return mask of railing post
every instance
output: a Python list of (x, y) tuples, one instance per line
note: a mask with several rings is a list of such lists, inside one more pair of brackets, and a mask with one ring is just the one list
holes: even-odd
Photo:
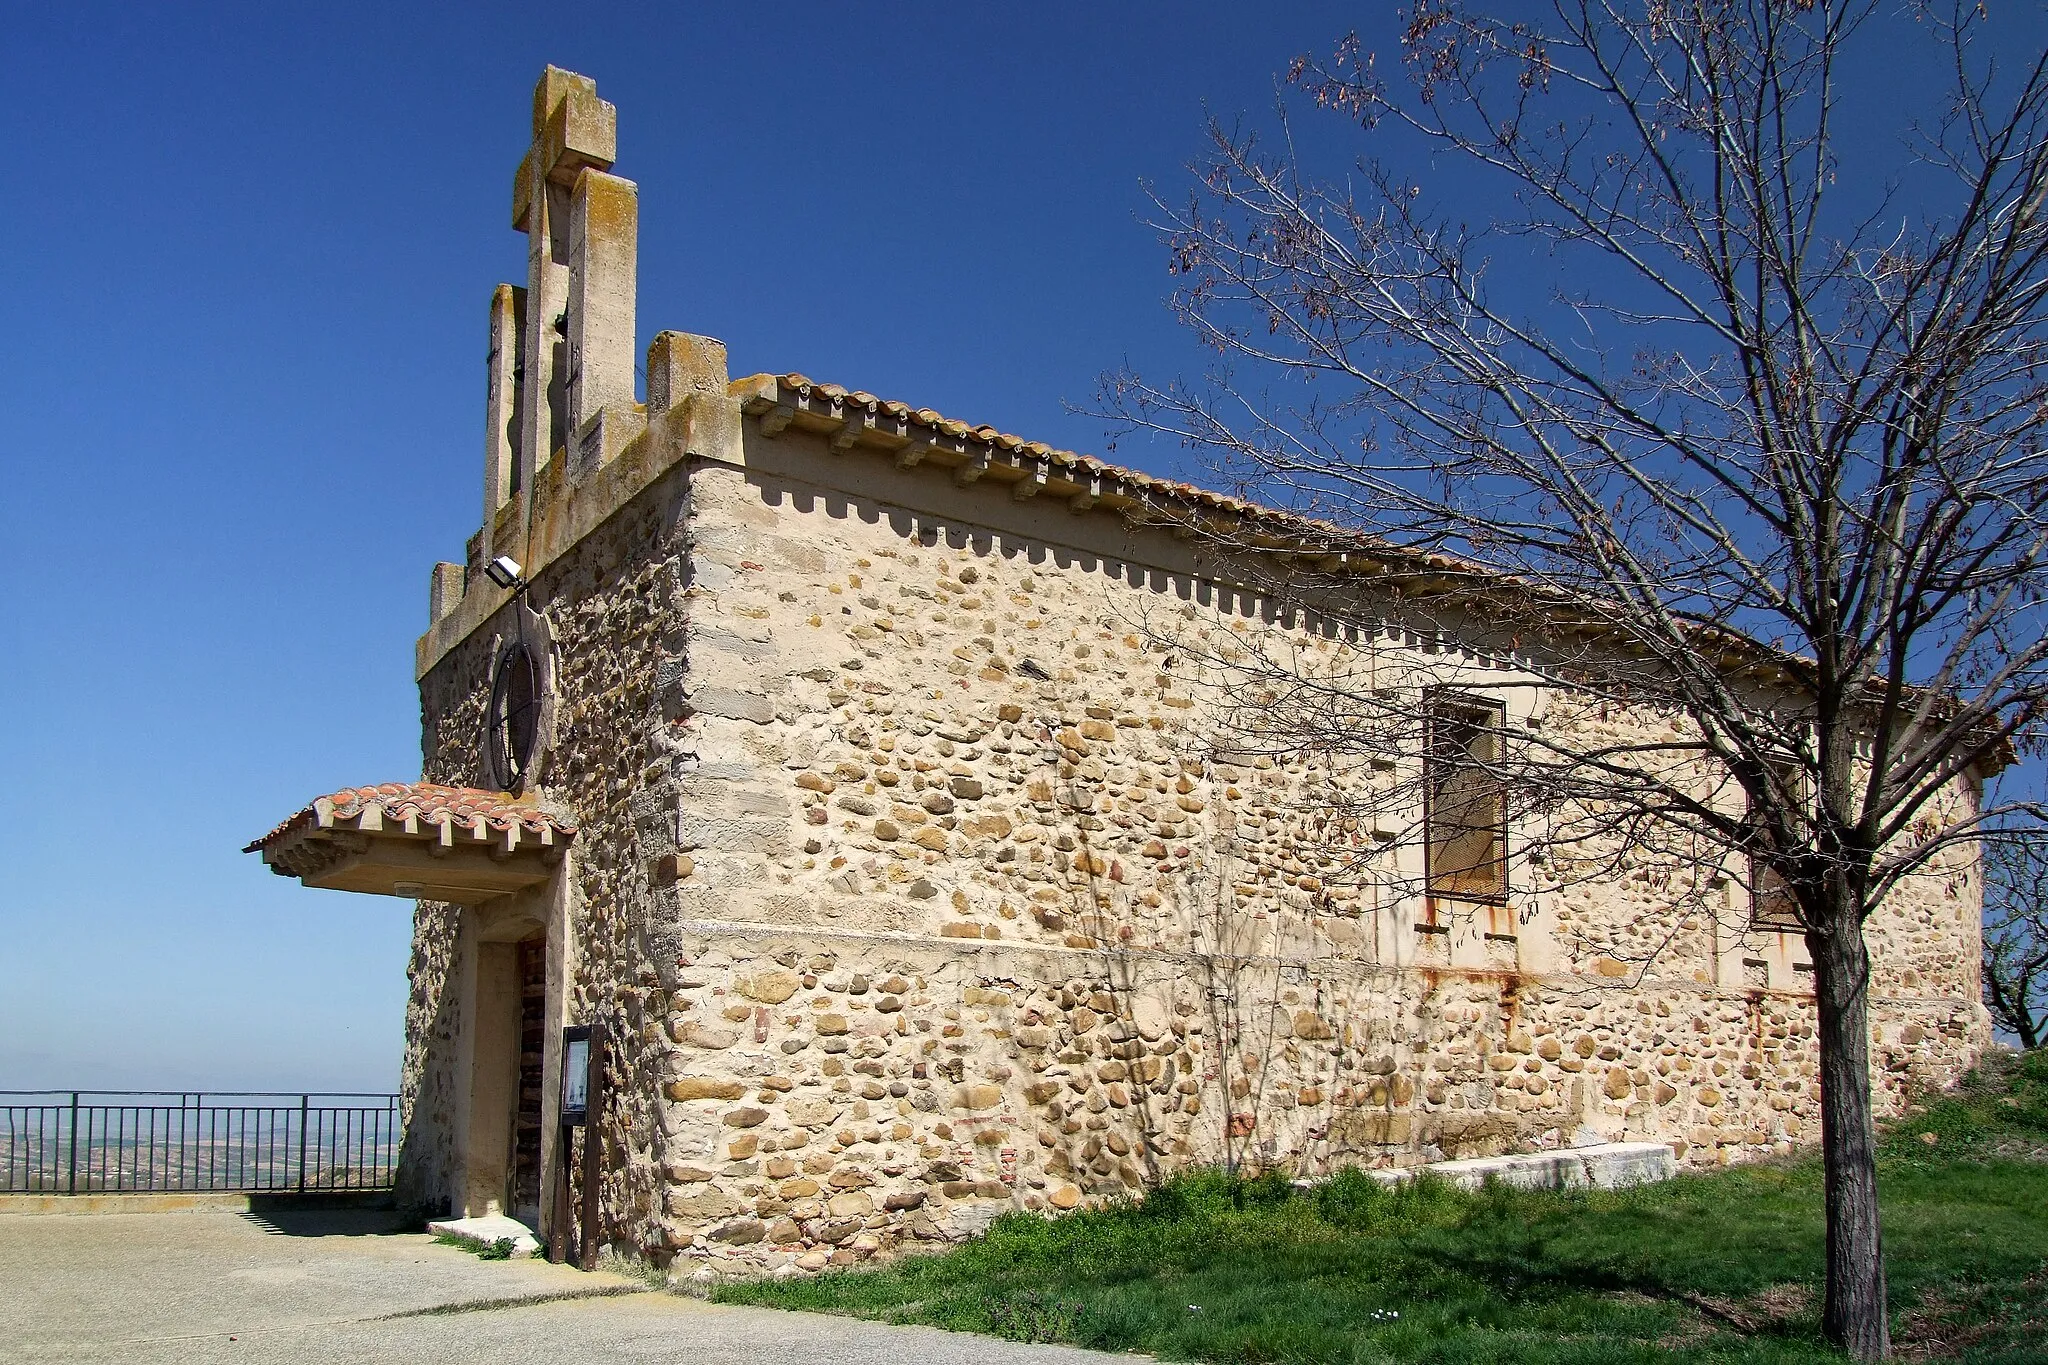
[(79, 1108), (79, 1092), (71, 1092), (67, 1161), (67, 1193), (76, 1194), (77, 1131)]
[(301, 1102), (298, 1148), (298, 1192), (302, 1194), (306, 1191), (306, 1153), (309, 1104), (309, 1095), (302, 1094)]

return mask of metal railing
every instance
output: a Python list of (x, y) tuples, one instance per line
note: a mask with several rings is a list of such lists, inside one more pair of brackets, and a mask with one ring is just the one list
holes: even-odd
[(92, 1194), (116, 1192), (292, 1192), (391, 1189), (400, 1141), (399, 1100), (394, 1094), (62, 1091), (0, 1091), (0, 1193)]

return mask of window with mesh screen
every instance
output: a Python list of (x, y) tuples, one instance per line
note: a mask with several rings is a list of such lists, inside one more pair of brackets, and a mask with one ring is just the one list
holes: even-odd
[[(1770, 866), (1760, 849), (1770, 836), (1766, 826), (1753, 806), (1745, 820), (1751, 831), (1748, 842), (1749, 849), (1750, 929), (1769, 932), (1804, 932), (1795, 897), (1783, 877)], [(1786, 765), (1779, 768), (1777, 776), (1782, 789), (1790, 793), (1793, 800), (1804, 803), (1809, 789), (1804, 773)]]
[(1427, 698), (1425, 774), (1426, 875), (1430, 898), (1501, 903), (1507, 898), (1506, 800), (1501, 774), (1504, 707), (1497, 702), (1464, 694), (1437, 692)]

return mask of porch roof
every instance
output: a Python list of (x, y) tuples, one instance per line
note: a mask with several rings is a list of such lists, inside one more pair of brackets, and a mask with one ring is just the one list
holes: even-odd
[(274, 873), (299, 878), (306, 886), (474, 904), (546, 881), (578, 829), (572, 817), (543, 809), (533, 798), (479, 789), (426, 783), (388, 783), (343, 789), (319, 797), (242, 850), (260, 854)]

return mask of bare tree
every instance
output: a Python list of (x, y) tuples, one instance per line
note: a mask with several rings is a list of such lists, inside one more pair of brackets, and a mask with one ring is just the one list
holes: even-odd
[(1999, 1028), (2016, 1037), (2024, 1048), (2033, 1049), (2048, 1041), (2048, 843), (2038, 828), (1988, 831), (1985, 843), (1985, 900), (1983, 938), (1983, 974), (1986, 1004)]
[[(1630, 837), (1743, 851), (1803, 930), (1815, 963), (1827, 1217), (1826, 1336), (1862, 1359), (1890, 1350), (1875, 1176), (1865, 920), (1890, 892), (2006, 814), (1980, 800), (1978, 782), (2030, 742), (2047, 698), (2048, 462), (2039, 451), (2047, 405), (2048, 58), (1995, 29), (1979, 4), (1896, 12), (1874, 0), (1562, 0), (1492, 18), (1460, 0), (1426, 0), (1403, 17), (1398, 70), (1383, 70), (1356, 38), (1292, 71), (1293, 84), (1364, 137), (1368, 155), (1341, 177), (1315, 175), (1283, 110), (1275, 144), (1220, 126), (1187, 204), (1159, 201), (1184, 319), (1222, 358), (1203, 380), (1156, 384), (1127, 372), (1106, 382), (1105, 403), (1123, 422), (1216, 452), (1247, 494), (1305, 518), (1272, 591), (1300, 596), (1357, 567), (1405, 605), (1491, 628), (1539, 683), (1667, 712), (1683, 721), (1661, 740), (1542, 736), (1492, 760), (1547, 791), (1551, 809)], [(1889, 180), (1843, 160), (1871, 145), (1868, 113), (1845, 130), (1840, 102), (1855, 81), (1884, 82), (1898, 123)], [(1308, 683), (1293, 704), (1325, 707), (1333, 731), (1366, 694), (1333, 677)], [(1212, 517), (1198, 526), (1224, 554), (1274, 548), (1254, 521)]]

